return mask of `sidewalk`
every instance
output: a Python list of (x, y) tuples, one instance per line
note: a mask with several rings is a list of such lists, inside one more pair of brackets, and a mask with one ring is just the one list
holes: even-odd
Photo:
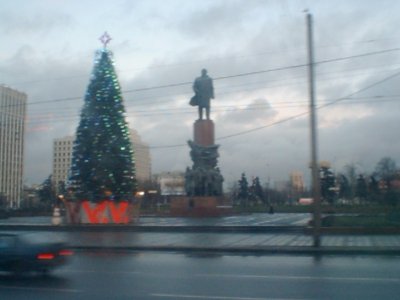
[(313, 237), (302, 233), (201, 233), (195, 232), (191, 233), (135, 232), (54, 232), (55, 237), (60, 237), (66, 240), (72, 248), (86, 250), (133, 250), (172, 251), (247, 253), (261, 254), (274, 253), (313, 254), (383, 254), (400, 255), (400, 235), (329, 235), (321, 237), (321, 246), (317, 248), (313, 247)]
[(383, 254), (400, 255), (400, 228), (323, 228), (324, 232), (321, 238), (321, 246), (317, 248), (313, 247), (312, 229), (307, 226), (310, 214), (253, 214), (251, 215), (204, 219), (170, 218), (143, 218), (139, 224), (133, 225), (100, 225), (72, 226), (68, 225), (56, 226), (49, 225), (52, 219), (48, 217), (38, 218), (18, 218), (3, 220), (0, 224), (0, 231), (25, 232), (38, 232), (52, 239), (61, 239), (66, 241), (72, 248), (84, 250), (130, 250), (153, 251), (210, 252), (250, 253), (257, 254), (280, 253), (307, 254)]

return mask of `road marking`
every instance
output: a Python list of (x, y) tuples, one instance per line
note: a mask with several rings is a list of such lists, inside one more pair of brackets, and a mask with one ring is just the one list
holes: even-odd
[(79, 273), (98, 273), (115, 274), (143, 274), (143, 272), (137, 271), (110, 271), (92, 270), (63, 270), (59, 272)]
[[(360, 277), (333, 277), (301, 276), (279, 275), (262, 275), (244, 274), (240, 275), (230, 274), (194, 274), (194, 276), (201, 277), (210, 277), (239, 278), (260, 279), (283, 280), (314, 280), (319, 281), (323, 280), (338, 281), (349, 281), (372, 282), (389, 282), (400, 283), (400, 278), (394, 278)], [(145, 273), (141, 271), (111, 271), (89, 270), (64, 270), (61, 272), (80, 273), (96, 273), (119, 274), (139, 274), (143, 275), (148, 276), (156, 275), (156, 273)]]
[(400, 278), (379, 278), (373, 277), (375, 278), (365, 277), (327, 277), (305, 276), (297, 276), (275, 275), (237, 275), (231, 274), (233, 275), (227, 274), (195, 274), (195, 276), (202, 277), (215, 277), (238, 278), (243, 278), (266, 279), (273, 279), (280, 280), (284, 279), (293, 280), (315, 280), (322, 281), (320, 280), (343, 281), (354, 281), (375, 282), (393, 282), (400, 283)]
[(154, 297), (167, 298), (171, 298), (178, 299), (176, 298), (197, 299), (207, 299), (226, 300), (307, 300), (304, 298), (264, 298), (244, 297), (235, 297), (223, 296), (203, 295), (195, 295), (175, 294), (152, 294), (150, 295)]
[(304, 225), (308, 224), (308, 223), (311, 219), (310, 217), (306, 217), (297, 221), (291, 223), (293, 224), (290, 225)]
[(9, 289), (24, 290), (35, 291), (54, 292), (60, 292), (73, 293), (77, 293), (82, 292), (81, 290), (71, 289), (66, 289), (48, 288), (43, 288), (29, 287), (11, 286), (4, 285), (0, 285), (0, 288), (3, 289)]
[(72, 273), (70, 272), (75, 273), (95, 273), (100, 272), (102, 271), (88, 270), (59, 270), (61, 271), (57, 271), (61, 273), (67, 272)]
[[(201, 277), (213, 277), (236, 278), (263, 279), (280, 280), (284, 279), (291, 280), (315, 280), (319, 281), (323, 280), (338, 281), (353, 281), (376, 282), (389, 282), (400, 283), (400, 278), (396, 278), (356, 277), (333, 277), (301, 276), (279, 275), (264, 275), (244, 274), (240, 275), (232, 274), (194, 274), (194, 276)], [(141, 271), (111, 271), (89, 270), (63, 270), (60, 272), (77, 273), (96, 273), (119, 274), (139, 274), (147, 276), (158, 275), (155, 273), (145, 273)]]

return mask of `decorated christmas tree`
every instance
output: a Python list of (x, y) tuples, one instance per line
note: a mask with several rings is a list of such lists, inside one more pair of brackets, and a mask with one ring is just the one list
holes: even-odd
[(102, 49), (97, 51), (95, 63), (85, 97), (79, 125), (76, 132), (76, 139), (74, 145), (69, 181), (76, 199), (81, 200), (88, 200), (92, 202), (98, 202), (102, 200), (128, 200), (132, 198), (136, 189), (135, 165), (133, 157), (133, 149), (130, 138), (129, 128), (125, 119), (125, 111), (120, 87), (113, 64), (112, 53), (105, 47), (110, 40), (108, 35), (104, 34), (101, 39), (104, 45)]

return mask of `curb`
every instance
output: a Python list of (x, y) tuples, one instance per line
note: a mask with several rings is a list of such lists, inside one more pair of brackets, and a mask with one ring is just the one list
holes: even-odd
[(184, 233), (250, 233), (295, 233), (304, 234), (306, 228), (302, 226), (205, 226), (201, 225), (195, 226), (145, 226), (123, 225), (61, 225), (57, 226), (51, 225), (13, 225), (0, 225), (0, 230), (17, 231), (46, 231), (69, 232), (161, 232), (165, 233), (169, 232)]
[[(306, 226), (221, 226), (195, 225), (183, 226), (179, 225), (173, 226), (158, 226), (160, 225), (149, 226), (116, 224), (112, 225), (108, 224), (84, 225), (49, 225), (27, 224), (0, 224), (0, 231), (44, 231), (67, 232), (147, 232), (194, 233), (296, 233), (309, 235), (313, 235), (313, 228)], [(363, 227), (321, 227), (321, 234), (326, 235), (387, 235), (400, 234), (400, 227), (395, 227), (377, 228), (373, 227), (369, 228)]]
[(174, 252), (185, 253), (208, 254), (230, 254), (253, 255), (281, 254), (296, 255), (349, 255), (353, 256), (366, 255), (400, 255), (400, 247), (381, 247), (377, 248), (357, 247), (321, 247), (317, 248), (310, 246), (304, 246), (300, 247), (292, 246), (287, 246), (283, 247), (279, 246), (257, 247), (204, 247), (182, 246), (136, 246), (118, 247), (108, 246), (104, 247), (100, 246), (85, 246), (71, 245), (70, 248), (79, 251), (102, 251), (125, 252), (138, 251), (161, 252)]

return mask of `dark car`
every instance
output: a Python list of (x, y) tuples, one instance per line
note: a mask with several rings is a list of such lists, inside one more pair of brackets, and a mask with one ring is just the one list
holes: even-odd
[(46, 274), (55, 268), (65, 264), (73, 253), (67, 248), (65, 243), (56, 241), (52, 241), (44, 236), (39, 234), (7, 233), (0, 233), (0, 271), (12, 272), (17, 274), (34, 271), (42, 274)]

